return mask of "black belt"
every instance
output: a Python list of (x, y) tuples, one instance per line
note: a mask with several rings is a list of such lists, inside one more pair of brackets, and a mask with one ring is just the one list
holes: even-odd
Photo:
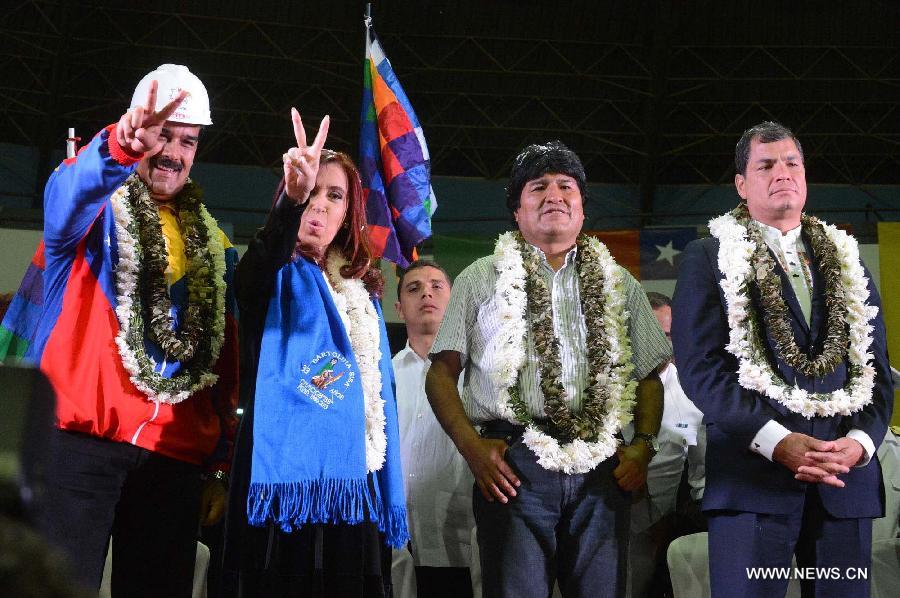
[[(481, 436), (485, 438), (498, 439), (503, 439), (510, 443), (522, 436), (527, 426), (519, 424), (514, 424), (504, 420), (491, 420), (480, 424)], [(541, 420), (533, 420), (540, 427), (545, 425), (549, 421), (545, 419)], [(615, 434), (615, 438), (622, 439), (622, 434), (620, 430)]]
[[(485, 438), (498, 439), (503, 439), (509, 444), (518, 439), (522, 436), (526, 428), (523, 424), (514, 424), (504, 420), (491, 420), (480, 424), (481, 432), (481, 436)], [(535, 423), (541, 425), (545, 422), (541, 420), (535, 420)]]

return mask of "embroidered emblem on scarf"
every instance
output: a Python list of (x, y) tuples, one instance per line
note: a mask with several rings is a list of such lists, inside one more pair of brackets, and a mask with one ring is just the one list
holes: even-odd
[[(323, 351), (317, 355), (308, 363), (303, 364), (301, 368), (301, 377), (297, 387), (299, 391), (324, 409), (328, 408), (335, 400), (344, 401), (344, 395), (340, 389), (349, 389), (353, 384), (356, 378), (356, 373), (352, 364), (343, 354), (333, 351)], [(339, 380), (341, 384), (333, 387)]]

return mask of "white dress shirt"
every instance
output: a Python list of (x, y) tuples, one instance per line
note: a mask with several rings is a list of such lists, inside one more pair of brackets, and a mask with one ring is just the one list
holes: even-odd
[[(781, 263), (782, 267), (793, 280), (810, 295), (812, 290), (812, 279), (809, 273), (805, 247), (802, 240), (800, 226), (784, 233), (777, 228), (755, 221), (759, 228), (767, 245)], [(751, 442), (750, 449), (772, 461), (774, 449), (779, 442), (790, 433), (789, 429), (774, 420), (770, 420), (758, 432)], [(867, 465), (875, 453), (874, 443), (867, 433), (859, 429), (851, 429), (846, 436), (856, 440), (862, 445), (864, 453), (857, 466), (861, 467)]]
[(431, 364), (430, 360), (420, 358), (408, 345), (392, 359), (396, 382), (401, 459), (404, 474), (408, 516), (414, 566), (441, 567), (469, 567), (471, 558), (470, 539), (474, 521), (472, 513), (472, 495), (474, 479), (465, 461), (437, 421), (425, 394), (425, 377)]

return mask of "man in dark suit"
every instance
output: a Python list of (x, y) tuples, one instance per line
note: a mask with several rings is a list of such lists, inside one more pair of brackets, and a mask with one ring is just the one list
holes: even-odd
[[(875, 451), (885, 434), (893, 398), (879, 297), (868, 272), (860, 263), (855, 239), (802, 213), (807, 196), (802, 146), (790, 130), (768, 121), (746, 131), (736, 147), (736, 187), (742, 201), (737, 209), (710, 222), (712, 237), (692, 242), (685, 251), (674, 298), (672, 336), (683, 389), (705, 414), (708, 434), (706, 484), (703, 506), (709, 519), (710, 580), (713, 596), (784, 596), (790, 576), (799, 579), (810, 596), (869, 596), (871, 520), (884, 514), (882, 477)], [(792, 554), (796, 554), (798, 568), (790, 568)]]

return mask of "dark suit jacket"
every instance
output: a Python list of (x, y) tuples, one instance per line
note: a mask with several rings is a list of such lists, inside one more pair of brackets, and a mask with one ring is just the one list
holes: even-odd
[[(673, 301), (672, 333), (675, 357), (683, 389), (704, 413), (708, 436), (706, 459), (706, 486), (703, 503), (704, 510), (723, 509), (772, 514), (801, 513), (807, 484), (796, 480), (788, 468), (749, 450), (752, 439), (768, 420), (775, 420), (790, 430), (825, 440), (837, 439), (856, 427), (867, 433), (877, 447), (884, 437), (891, 413), (893, 393), (885, 340), (885, 331), (881, 313), (872, 321), (874, 341), (870, 349), (875, 358), (876, 379), (872, 403), (852, 416), (816, 417), (809, 419), (789, 411), (779, 403), (738, 385), (737, 359), (725, 350), (729, 335), (724, 297), (718, 282), (722, 277), (717, 265), (719, 241), (711, 237), (692, 242), (685, 250)], [(846, 485), (844, 489), (818, 485), (823, 506), (834, 517), (880, 517), (884, 512), (884, 494), (877, 456), (864, 467), (857, 467), (841, 477)], [(811, 325), (807, 325), (787, 277), (776, 262), (794, 334), (801, 349), (812, 347), (818, 352), (824, 339), (826, 323), (823, 280), (814, 263)], [(766, 332), (769, 358), (785, 381), (810, 391), (827, 392), (843, 387), (849, 378), (845, 362), (831, 374), (820, 378), (805, 377), (775, 358), (774, 344)], [(867, 271), (870, 304), (880, 306), (880, 299)], [(754, 305), (759, 310), (758, 295), (753, 297)], [(813, 254), (806, 240), (808, 256)]]

